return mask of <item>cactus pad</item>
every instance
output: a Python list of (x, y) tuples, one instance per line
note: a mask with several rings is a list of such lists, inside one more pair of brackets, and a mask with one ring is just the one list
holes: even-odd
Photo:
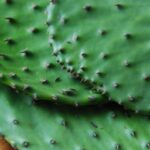
[(150, 110), (150, 105), (148, 105), (150, 98), (150, 83), (149, 85), (150, 77), (150, 44), (149, 46), (150, 34), (149, 26), (150, 20), (149, 10), (150, 0), (137, 0), (136, 2), (132, 0), (80, 0), (80, 2), (76, 2), (75, 0), (67, 0), (65, 1), (52, 1), (48, 9), (49, 21), (50, 43), (53, 45), (54, 53), (57, 57), (58, 61), (61, 65), (65, 66), (68, 71), (75, 74), (80, 74), (82, 77), (82, 81), (90, 82), (99, 89), (101, 89), (104, 93), (108, 93), (112, 99), (116, 100), (119, 103), (123, 103), (128, 107), (138, 110)]
[(150, 123), (147, 117), (140, 115), (126, 114), (122, 111), (117, 108), (111, 107), (111, 106), (103, 108), (94, 107), (90, 107), (74, 108), (70, 107), (54, 106), (51, 104), (34, 103), (31, 98), (24, 95), (16, 94), (14, 92), (7, 89), (2, 85), (0, 88), (0, 132), (14, 147), (18, 147), (19, 150), (23, 150), (27, 149), (34, 150), (41, 149), (47, 150), (51, 149), (52, 150), (94, 150), (145, 150), (150, 148), (150, 141), (149, 137), (150, 131)]
[(86, 87), (79, 84), (69, 75), (58, 66), (56, 62), (55, 58), (51, 57), (51, 52), (49, 47), (48, 40), (46, 21), (45, 9), (48, 4), (48, 1), (38, 0), (22, 0), (10, 1), (12, 2), (2, 0), (0, 3), (0, 15), (1, 13), (0, 24), (1, 28), (0, 33), (0, 78), (2, 82), (4, 82), (14, 88), (14, 89), (26, 91), (32, 94), (34, 98), (40, 98), (50, 100), (57, 100), (63, 102), (74, 104), (82, 103), (83, 104), (91, 101), (92, 100), (101, 100), (101, 96), (97, 93), (93, 92)]

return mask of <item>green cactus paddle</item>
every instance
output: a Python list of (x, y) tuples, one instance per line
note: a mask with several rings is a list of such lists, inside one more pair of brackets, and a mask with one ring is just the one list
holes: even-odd
[(80, 75), (81, 81), (92, 83), (93, 87), (96, 88), (104, 93), (108, 93), (110, 100), (112, 99), (119, 103), (124, 105), (128, 108), (131, 108), (137, 111), (149, 111), (150, 107), (149, 103), (150, 97), (150, 48), (149, 44), (150, 38), (150, 32), (149, 28), (150, 20), (150, 8), (149, 10), (150, 0), (137, 0), (136, 2), (133, 0), (82, 0), (78, 1), (72, 0), (67, 0), (63, 1), (57, 0), (59, 1), (52, 1), (48, 9), (48, 18), (50, 37), (50, 43), (52, 44), (54, 51), (53, 53), (57, 56), (57, 61), (69, 72), (73, 75)]
[(50, 103), (46, 104), (38, 103), (33, 103), (32, 98), (26, 96), (22, 94), (16, 94), (12, 91), (1, 85), (0, 89), (0, 132), (12, 145), (20, 150), (38, 150), (68, 150), (108, 150), (145, 150), (150, 148), (150, 141), (149, 137), (150, 133), (150, 123), (148, 117), (125, 112), (117, 107), (106, 106), (105, 108), (99, 107), (84, 107), (78, 108), (55, 105), (53, 105)]
[(34, 98), (38, 98), (42, 99), (58, 101), (76, 105), (81, 104), (93, 103), (95, 101), (101, 101), (101, 96), (98, 94), (90, 90), (85, 86), (80, 85), (80, 84), (64, 71), (56, 64), (55, 59), (51, 54), (51, 48), (49, 48), (46, 21), (46, 16), (44, 13), (45, 9), (48, 4), (48, 0), (20, 0), (15, 0), (10, 3), (9, 1), (0, 1), (0, 15), (1, 13), (0, 22), (1, 29), (0, 32), (0, 75), (1, 81), (17, 90), (19, 89), (31, 93)]

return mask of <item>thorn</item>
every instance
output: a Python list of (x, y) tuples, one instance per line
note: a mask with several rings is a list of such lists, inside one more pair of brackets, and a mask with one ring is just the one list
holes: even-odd
[(13, 4), (13, 0), (5, 0), (5, 3), (9, 5), (12, 4)]
[(54, 68), (56, 66), (52, 63), (47, 63), (45, 66), (46, 69)]
[(115, 88), (119, 88), (120, 86), (120, 84), (118, 83), (113, 83), (113, 87)]
[(74, 35), (73, 39), (74, 41), (78, 41), (82, 38), (78, 35)]
[(13, 124), (18, 125), (19, 125), (19, 121), (15, 119), (13, 120)]
[(11, 24), (15, 24), (16, 22), (16, 20), (14, 18), (10, 17), (6, 17), (5, 19)]
[(3, 73), (0, 73), (0, 79), (3, 79), (4, 77)]
[(21, 51), (21, 56), (26, 57), (32, 56), (32, 53), (27, 49), (23, 49), (25, 50)]
[(76, 91), (75, 89), (70, 89), (66, 90), (63, 90), (62, 93), (63, 94), (67, 96), (74, 96)]
[(63, 119), (63, 121), (62, 119), (60, 123), (61, 125), (66, 127), (67, 125), (66, 121)]
[(102, 52), (101, 55), (102, 60), (103, 59), (106, 59), (110, 56), (106, 53)]
[(9, 45), (14, 45), (15, 43), (15, 42), (12, 38), (8, 38), (3, 41), (7, 42), (5, 43)]
[(16, 90), (16, 84), (12, 83), (11, 82), (10, 87), (14, 90)]
[(122, 4), (116, 4), (115, 6), (120, 10), (124, 9), (124, 5)]
[(0, 59), (6, 60), (10, 60), (9, 56), (4, 54), (0, 54)]
[(59, 78), (58, 76), (55, 80), (55, 82), (60, 82), (61, 80), (60, 76)]
[(129, 99), (131, 102), (135, 102), (136, 99), (134, 98), (136, 97), (130, 96), (129, 95)]
[(146, 144), (146, 148), (150, 148), (150, 142)]
[(116, 118), (117, 117), (116, 113), (112, 112), (111, 116), (112, 118)]
[(90, 102), (94, 102), (96, 100), (95, 97), (91, 96), (89, 96), (88, 99)]
[(57, 0), (51, 0), (52, 3), (55, 4), (57, 3)]
[(121, 145), (120, 144), (116, 144), (115, 146), (115, 150), (120, 150), (121, 149)]
[(41, 83), (44, 84), (44, 85), (49, 83), (49, 81), (45, 79), (41, 79)]
[(129, 134), (133, 137), (136, 137), (137, 135), (135, 131), (133, 131)]
[(129, 40), (133, 38), (133, 37), (131, 33), (127, 33), (125, 34), (124, 35), (127, 40)]
[(98, 126), (93, 122), (91, 122), (91, 124), (94, 128), (98, 128)]
[(79, 105), (76, 101), (75, 106), (77, 109), (79, 106)]
[(107, 33), (107, 31), (105, 30), (101, 30), (100, 33), (101, 36), (105, 36)]
[(29, 68), (25, 66), (25, 67), (22, 68), (22, 71), (25, 72), (29, 72), (31, 70)]
[(59, 51), (60, 53), (64, 54), (66, 50), (65, 48), (60, 48)]
[(146, 81), (150, 81), (150, 76), (146, 75), (145, 77), (144, 75), (144, 80)]
[(27, 91), (32, 89), (31, 86), (27, 85), (24, 85), (23, 87), (23, 91)]
[(30, 145), (30, 143), (26, 141), (25, 141), (22, 143), (23, 147), (28, 148)]
[(62, 18), (61, 21), (62, 24), (64, 25), (68, 23), (69, 21), (69, 19), (67, 18)]
[(33, 10), (39, 10), (41, 7), (38, 5), (37, 4), (33, 4), (32, 7)]
[(31, 33), (35, 34), (39, 33), (40, 30), (37, 28), (31, 28)]
[(124, 64), (125, 67), (131, 67), (131, 63), (129, 61), (125, 60), (123, 64)]
[(46, 21), (46, 25), (49, 26), (51, 25), (51, 22), (50, 21)]
[(15, 73), (11, 72), (10, 74), (9, 72), (9, 77), (13, 78), (17, 78), (17, 75)]
[(82, 51), (81, 55), (84, 59), (85, 58), (88, 56), (87, 53), (83, 52)]
[(87, 69), (87, 68), (83, 66), (79, 68), (82, 70), (80, 71), (86, 71)]
[(56, 141), (54, 139), (50, 139), (50, 144), (56, 144)]
[(100, 71), (97, 71), (96, 73), (99, 77), (103, 77), (104, 75), (104, 73)]
[(57, 101), (59, 100), (59, 97), (57, 96), (52, 96), (52, 100)]
[(84, 7), (84, 10), (87, 12), (91, 12), (93, 9), (94, 8), (90, 5), (88, 5)]
[[(53, 52), (53, 56), (57, 56), (58, 54), (58, 52)], [(57, 61), (58, 61), (58, 60), (57, 59)]]
[(98, 134), (97, 133), (93, 131), (91, 134), (92, 137), (94, 138), (98, 138)]

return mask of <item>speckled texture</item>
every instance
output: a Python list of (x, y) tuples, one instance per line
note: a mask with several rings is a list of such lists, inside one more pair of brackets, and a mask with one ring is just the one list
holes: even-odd
[(88, 82), (92, 83), (93, 87), (101, 90), (110, 96), (110, 100), (114, 100), (119, 103), (124, 105), (128, 108), (134, 109), (136, 111), (149, 111), (150, 107), (149, 103), (150, 97), (150, 86), (149, 82), (150, 78), (150, 43), (149, 45), (150, 37), (150, 32), (149, 28), (150, 20), (150, 0), (137, 0), (136, 2), (133, 0), (80, 0), (80, 2), (73, 0), (57, 1), (52, 1), (48, 9), (49, 37), (50, 44), (53, 45), (55, 57), (57, 55), (57, 60), (66, 70), (72, 74), (80, 74), (83, 83)]
[(110, 106), (105, 106), (105, 108), (94, 107), (84, 107), (78, 108), (55, 105), (38, 102), (38, 103), (33, 102), (31, 98), (26, 96), (22, 94), (17, 94), (1, 85), (0, 90), (0, 132), (14, 147), (18, 147), (19, 150), (68, 150), (108, 150), (146, 150), (150, 148), (150, 141), (149, 137), (150, 131), (150, 123), (148, 117), (140, 115), (134, 115), (131, 113), (124, 112), (123, 110), (118, 107)]
[(87, 86), (82, 86), (67, 73), (60, 68), (57, 64), (55, 58), (51, 54), (51, 48), (49, 48), (46, 22), (47, 18), (44, 12), (46, 7), (50, 2), (47, 0), (30, 0), (16, 0), (11, 3), (9, 1), (5, 1), (1, 0), (0, 3), (0, 14), (2, 14), (0, 18), (0, 24), (1, 28), (0, 33), (0, 81), (8, 85), (17, 90), (21, 90), (24, 92), (29, 93), (36, 99), (40, 99), (51, 100), (76, 105), (81, 104), (85, 104), (93, 102), (101, 101), (101, 95), (98, 94), (88, 89)]

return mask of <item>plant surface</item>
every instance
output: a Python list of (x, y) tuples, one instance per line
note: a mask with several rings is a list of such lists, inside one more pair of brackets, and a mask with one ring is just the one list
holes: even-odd
[(94, 88), (102, 90), (103, 93), (108, 93), (109, 97), (120, 104), (126, 105), (126, 107), (139, 111), (150, 111), (150, 105), (148, 105), (150, 97), (150, 83), (149, 85), (150, 77), (150, 71), (149, 67), (150, 63), (149, 37), (150, 33), (149, 27), (150, 20), (149, 10), (150, 0), (137, 0), (136, 3), (132, 0), (103, 0), (99, 1), (95, 0), (80, 0), (80, 2), (73, 0), (66, 0), (64, 1), (52, 1), (48, 9), (50, 43), (53, 47), (54, 52), (57, 57), (57, 61), (67, 69), (72, 74), (80, 74), (81, 81), (92, 83)]
[(62, 70), (56, 62), (55, 58), (51, 54), (51, 48), (49, 47), (48, 40), (46, 21), (46, 16), (44, 12), (47, 5), (49, 1), (38, 0), (34, 0), (30, 1), (24, 0), (18, 1), (17, 0), (12, 2), (12, 4), (2, 1), (0, 3), (0, 11), (3, 15), (0, 19), (0, 24), (1, 28), (0, 35), (0, 75), (1, 81), (15, 89), (30, 93), (35, 99), (41, 99), (57, 101), (78, 105), (79, 103), (84, 104), (89, 103), (95, 101), (101, 101), (101, 95), (87, 88), (89, 87), (78, 84), (78, 82), (72, 78), (69, 74)]

